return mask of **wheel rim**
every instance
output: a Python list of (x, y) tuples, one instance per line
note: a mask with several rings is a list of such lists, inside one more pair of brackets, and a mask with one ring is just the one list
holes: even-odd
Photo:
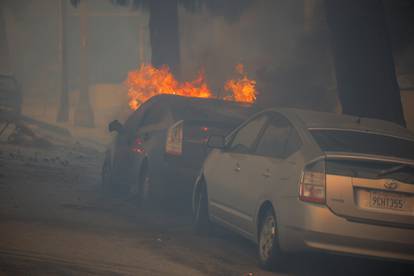
[(260, 236), (260, 254), (263, 260), (268, 260), (271, 254), (274, 244), (274, 240), (276, 236), (277, 233), (276, 228), (276, 223), (274, 217), (270, 215), (271, 216), (267, 216), (262, 226)]

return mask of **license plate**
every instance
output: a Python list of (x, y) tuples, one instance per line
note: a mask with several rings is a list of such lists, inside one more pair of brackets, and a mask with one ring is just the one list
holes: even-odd
[(369, 199), (369, 207), (379, 209), (384, 209), (400, 211), (410, 211), (409, 199), (406, 195), (397, 193), (382, 192), (378, 191), (370, 191), (369, 194), (370, 194)]

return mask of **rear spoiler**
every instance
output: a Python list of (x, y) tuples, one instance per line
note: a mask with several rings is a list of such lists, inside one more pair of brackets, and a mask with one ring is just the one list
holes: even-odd
[(379, 161), (392, 162), (410, 165), (414, 165), (414, 160), (407, 159), (389, 156), (377, 155), (372, 155), (356, 153), (338, 152), (325, 152), (325, 155), (327, 159), (341, 159), (356, 160)]

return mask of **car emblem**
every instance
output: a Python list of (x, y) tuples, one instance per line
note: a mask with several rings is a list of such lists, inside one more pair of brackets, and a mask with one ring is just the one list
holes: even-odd
[(384, 187), (389, 190), (395, 190), (398, 186), (398, 182), (394, 180), (389, 180), (385, 182)]

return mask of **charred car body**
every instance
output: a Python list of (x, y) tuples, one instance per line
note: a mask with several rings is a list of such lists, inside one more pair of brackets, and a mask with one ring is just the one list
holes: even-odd
[(138, 195), (141, 200), (145, 198), (162, 199), (171, 198), (178, 193), (188, 193), (186, 197), (190, 203), (192, 186), (204, 160), (207, 154), (206, 143), (209, 135), (215, 134), (223, 135), (228, 133), (245, 119), (250, 113), (251, 108), (247, 105), (212, 99), (193, 98), (171, 95), (158, 95), (150, 99), (137, 109), (126, 121), (124, 125), (115, 120), (109, 124), (109, 130), (118, 132), (113, 142), (107, 150), (102, 172), (103, 187), (107, 190), (124, 192)]
[(194, 227), (198, 231), (205, 231), (212, 222), (220, 224), (250, 239), (258, 244), (261, 264), (268, 269), (284, 255), (280, 253), (313, 250), (410, 261), (414, 261), (414, 137), (409, 131), (392, 123), (378, 120), (326, 113), (289, 109), (272, 109), (257, 114), (226, 137), (210, 136), (209, 145), (216, 148), (208, 156), (194, 188), (193, 201)]

